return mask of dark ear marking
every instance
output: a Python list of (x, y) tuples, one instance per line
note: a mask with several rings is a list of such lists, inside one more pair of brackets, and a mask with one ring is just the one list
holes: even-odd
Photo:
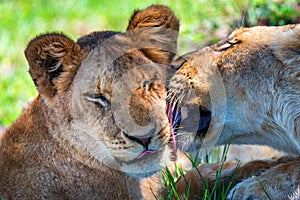
[(47, 66), (48, 64), (49, 68), (47, 70), (49, 73), (50, 81), (54, 86), (54, 80), (60, 76), (63, 71), (63, 67), (59, 59), (54, 59), (50, 57), (46, 57), (48, 58), (43, 62), (45, 62), (44, 65)]
[(80, 49), (79, 45), (63, 34), (53, 33), (38, 36), (29, 43), (25, 51), (25, 55), (27, 59), (30, 66), (29, 72), (39, 92), (40, 93), (48, 97), (52, 97), (59, 91), (63, 91), (67, 89), (73, 78), (76, 72), (76, 70), (79, 66), (82, 58)]

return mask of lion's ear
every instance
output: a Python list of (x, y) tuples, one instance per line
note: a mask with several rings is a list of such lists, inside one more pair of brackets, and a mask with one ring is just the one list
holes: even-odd
[(41, 35), (33, 39), (28, 45), (25, 51), (25, 55), (28, 62), (30, 66), (29, 72), (40, 94), (41, 94), (49, 98), (51, 98), (58, 93), (63, 92), (68, 88), (72, 81), (80, 64), (81, 59), (80, 53), (80, 49), (79, 45), (66, 36), (61, 34), (53, 33)]
[(172, 10), (167, 7), (159, 5), (154, 5), (142, 10), (135, 11), (131, 18), (128, 26), (126, 31), (132, 30), (136, 34), (135, 41), (139, 43), (141, 47), (148, 47), (146, 48), (139, 49), (148, 57), (152, 60), (159, 63), (168, 65), (173, 59), (177, 52), (177, 42), (179, 27), (179, 22)]
[(287, 25), (282, 27), (283, 31), (281, 31), (276, 35), (276, 39), (273, 41), (272, 48), (277, 57), (285, 64), (290, 65), (293, 63), (298, 66), (300, 62), (300, 24), (296, 24), (298, 25)]

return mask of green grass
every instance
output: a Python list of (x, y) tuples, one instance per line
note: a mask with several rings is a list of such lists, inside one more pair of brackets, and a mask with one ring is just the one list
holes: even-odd
[[(229, 178), (229, 182), (227, 186), (221, 183), (223, 178), (221, 175), (223, 168), (223, 166), (227, 159), (228, 150), (230, 145), (225, 145), (223, 152), (218, 151), (217, 160), (214, 160), (215, 158), (213, 154), (209, 154), (208, 156), (204, 157), (204, 159), (201, 163), (197, 162), (198, 158), (197, 154), (194, 159), (187, 155), (190, 160), (192, 164), (192, 168), (196, 170), (201, 179), (203, 185), (205, 185), (205, 190), (201, 192), (203, 193), (202, 200), (220, 199), (225, 200), (231, 188), (232, 180), (234, 180), (235, 172)], [(163, 181), (165, 186), (165, 191), (167, 191), (161, 199), (162, 200), (169, 200), (173, 199), (180, 200), (182, 199), (179, 193), (176, 188), (176, 183), (182, 179), (187, 187), (186, 191), (185, 191), (183, 199), (190, 199), (191, 194), (189, 188), (191, 187), (185, 177), (186, 172), (182, 169), (180, 165), (176, 165), (173, 175), (167, 167), (162, 173), (163, 177)], [(216, 173), (216, 177), (215, 182), (212, 188), (208, 186), (208, 182), (202, 176), (201, 172), (197, 168), (199, 164), (205, 164), (209, 162), (210, 163), (221, 162), (221, 167)], [(238, 163), (235, 171), (240, 167), (240, 164)]]
[(259, 183), (259, 184), (263, 190), (266, 195), (268, 199), (268, 200), (272, 200), (272, 199), (269, 194), (265, 188), (263, 184), (256, 175), (255, 177), (254, 175), (254, 177)]
[[(230, 177), (227, 185), (225, 187), (223, 180), (222, 173), (223, 168), (225, 163), (227, 159), (227, 156), (233, 135), (232, 136), (228, 144), (224, 146), (223, 152), (220, 151), (220, 147), (214, 147), (211, 152), (207, 152), (205, 157), (199, 159), (199, 152), (193, 157), (187, 154), (186, 155), (190, 161), (192, 165), (192, 169), (195, 169), (202, 182), (202, 185), (205, 185), (205, 190), (201, 192), (203, 195), (201, 199), (203, 200), (220, 199), (225, 200), (230, 191), (233, 180), (237, 171), (240, 166), (240, 162), (238, 162), (234, 171)], [(164, 195), (161, 200), (169, 200), (173, 199), (180, 200), (182, 199), (179, 193), (176, 188), (176, 183), (182, 179), (183, 179), (187, 189), (184, 194), (184, 200), (188, 200), (191, 195), (190, 192), (190, 186), (188, 182), (185, 177), (185, 175), (189, 171), (183, 171), (180, 165), (175, 165), (175, 172), (172, 174), (168, 168), (162, 171), (163, 180), (165, 187), (165, 191), (168, 191)], [(215, 180), (213, 187), (209, 187), (208, 180), (204, 179), (201, 173), (198, 169), (199, 164), (215, 163), (218, 162), (222, 162), (219, 170), (214, 173), (216, 173)], [(217, 156), (214, 155), (215, 149), (217, 149)]]
[[(273, 11), (277, 13), (273, 20), (279, 17), (296, 16), (291, 7), (296, 4), (296, 0), (292, 0), (284, 1), (283, 9), (277, 5), (266, 0), (253, 0), (249, 1), (245, 0), (212, 0), (195, 1), (187, 0), (133, 0), (123, 1), (113, 0), (109, 1), (103, 0), (86, 0), (74, 1), (70, 0), (60, 1), (54, 1), (42, 0), (38, 1), (30, 0), (25, 1), (17, 0), (6, 1), (0, 0), (0, 100), (0, 125), (9, 125), (15, 120), (22, 110), (23, 105), (32, 97), (38, 95), (28, 73), (28, 67), (23, 53), (26, 46), (29, 41), (36, 36), (41, 33), (57, 31), (67, 33), (73, 40), (92, 31), (101, 30), (110, 30), (121, 31), (125, 30), (128, 20), (134, 9), (144, 8), (152, 4), (162, 4), (167, 5), (172, 8), (180, 20), (181, 24), (179, 37), (180, 53), (183, 53), (203, 45), (216, 41), (219, 37), (223, 37), (231, 30), (236, 27), (243, 25), (246, 20), (242, 17), (248, 8), (251, 25), (264, 10), (268, 10), (269, 17)], [(257, 8), (260, 4), (264, 6)]]
[(245, 25), (254, 25), (259, 24), (263, 22), (267, 23), (270, 25), (283, 25), (289, 23), (294, 23), (298, 22), (299, 24), (300, 14), (299, 16), (299, 11), (295, 9), (295, 1), (293, 0), (288, 0), (280, 2), (280, 1), (276, 3), (268, 2), (267, 2), (263, 0), (252, 0), (252, 6), (248, 8), (248, 17), (246, 23), (245, 21)]

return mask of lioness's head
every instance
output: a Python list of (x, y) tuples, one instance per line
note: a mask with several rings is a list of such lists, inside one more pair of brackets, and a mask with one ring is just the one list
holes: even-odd
[(231, 143), (242, 144), (254, 144), (269, 145), (280, 150), (292, 152), (299, 152), (299, 146), (293, 142), (297, 140), (299, 133), (299, 125), (300, 87), (299, 76), (300, 66), (299, 62), (300, 38), (300, 24), (275, 27), (263, 27), (239, 28), (226, 38), (215, 44), (186, 54), (172, 64), (178, 69), (170, 81), (170, 90), (174, 101), (182, 110), (177, 115), (181, 115), (180, 128), (177, 132), (177, 140), (182, 150), (198, 150), (202, 148), (210, 148), (217, 144), (226, 144), (232, 139)]
[(50, 132), (81, 151), (86, 151), (91, 157), (109, 166), (117, 168), (130, 173), (146, 173), (155, 171), (170, 161), (176, 150), (172, 138), (167, 112), (165, 79), (166, 71), (176, 52), (179, 23), (172, 11), (167, 7), (155, 5), (134, 13), (124, 34), (110, 31), (92, 33), (79, 39), (76, 43), (63, 34), (52, 33), (39, 36), (32, 40), (26, 49), (25, 54), (30, 66), (30, 73), (39, 92), (40, 97), (45, 105), (46, 118)]

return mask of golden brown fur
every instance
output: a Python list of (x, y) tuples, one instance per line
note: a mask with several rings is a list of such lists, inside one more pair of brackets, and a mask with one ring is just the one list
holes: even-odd
[[(131, 19), (126, 33), (107, 32), (96, 32), (81, 38), (76, 43), (63, 34), (51, 33), (38, 36), (29, 43), (25, 52), (30, 67), (29, 71), (39, 93), (38, 97), (28, 106), (17, 120), (6, 131), (3, 135), (0, 142), (0, 197), (4, 199), (141, 199), (140, 184), (140, 177), (147, 176), (157, 171), (172, 158), (172, 147), (169, 143), (170, 133), (169, 123), (166, 114), (166, 90), (162, 71), (166, 70), (162, 64), (169, 64), (176, 53), (177, 38), (179, 23), (172, 11), (164, 6), (155, 5), (136, 12)], [(155, 150), (155, 154), (137, 158), (146, 147)]]
[[(296, 191), (300, 184), (299, 158), (300, 152), (300, 24), (277, 27), (263, 27), (241, 28), (235, 31), (225, 39), (216, 44), (185, 55), (172, 65), (180, 67), (171, 80), (170, 89), (180, 105), (188, 107), (192, 105), (200, 106), (202, 110), (211, 111), (211, 118), (208, 130), (196, 133), (184, 131), (184, 127), (178, 130), (177, 140), (183, 150), (192, 152), (201, 148), (210, 148), (214, 145), (227, 144), (232, 139), (233, 144), (250, 144), (267, 145), (295, 156), (285, 160), (265, 161), (266, 168), (249, 163), (242, 166), (242, 171), (247, 172), (239, 181), (243, 180), (232, 191), (236, 190), (232, 199), (267, 199), (266, 194), (263, 190), (259, 181), (250, 175), (257, 175), (259, 179), (272, 199), (286, 199)], [(199, 188), (203, 188), (198, 181), (194, 171), (193, 172), (189, 175), (192, 187), (192, 191), (201, 196)], [(208, 171), (200, 168), (208, 179), (213, 180)], [(259, 173), (269, 168), (265, 172)]]
[[(237, 190), (232, 190), (228, 197), (230, 199), (233, 192), (235, 194), (234, 199), (246, 199), (245, 196), (255, 199), (266, 199), (267, 197), (259, 182), (263, 184), (265, 188), (272, 197), (272, 199), (286, 199), (288, 196), (284, 196), (280, 193), (276, 193), (277, 189), (283, 190), (286, 187), (290, 187), (294, 184), (298, 184), (297, 179), (299, 179), (299, 169), (295, 167), (300, 164), (299, 160), (292, 157), (282, 157), (274, 160), (256, 160), (243, 163), (236, 161), (228, 161), (223, 164), (221, 163), (199, 165), (197, 169), (193, 169), (184, 176), (188, 183), (188, 186), (182, 178), (176, 185), (178, 191), (183, 198), (189, 184), (190, 188), (190, 193), (189, 195), (191, 199), (203, 197), (206, 189), (211, 192), (215, 186), (216, 194), (221, 194), (220, 191), (237, 185)], [(287, 180), (281, 180), (287, 175), (292, 175), (295, 179)], [(217, 172), (220, 172), (220, 177), (216, 183), (216, 176)], [(280, 188), (277, 188), (279, 185), (274, 184), (280, 181)], [(293, 193), (289, 189), (289, 196)], [(269, 183), (272, 176), (272, 184)], [(217, 195), (219, 200), (222, 197)], [(198, 176), (200, 172), (201, 176)]]

